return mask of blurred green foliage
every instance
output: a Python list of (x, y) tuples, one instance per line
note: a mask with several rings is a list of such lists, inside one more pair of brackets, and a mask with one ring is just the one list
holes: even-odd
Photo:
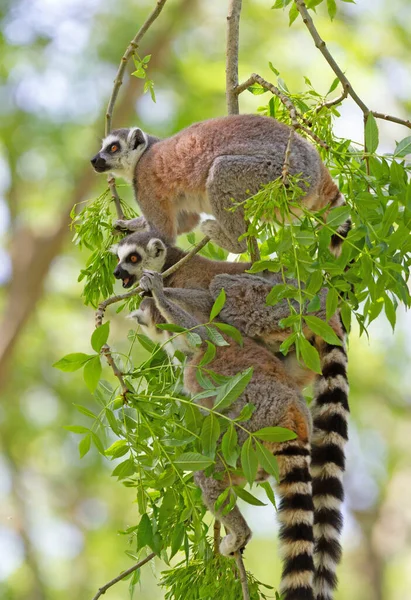
[[(93, 312), (82, 304), (82, 283), (76, 282), (80, 271), (97, 259), (91, 250), (70, 243), (69, 214), (73, 205), (104, 194), (104, 178), (95, 178), (87, 162), (99, 145), (104, 126), (104, 110), (121, 54), (153, 4), (149, 2), (120, 2), (20, 0), (1, 3), (0, 129), (0, 233), (3, 239), (0, 305), (4, 311), (0, 346), (11, 359), (1, 372), (0, 511), (0, 595), (7, 600), (61, 600), (93, 597), (97, 588), (133, 563), (136, 537), (129, 531), (140, 519), (141, 511), (135, 491), (109, 479), (114, 464), (103, 458), (92, 435), (93, 448), (80, 461), (76, 434), (63, 428), (74, 424), (90, 429), (90, 419), (85, 410), (95, 414), (102, 409), (101, 396), (88, 393), (80, 373), (63, 373), (50, 366), (68, 352), (92, 353), (89, 340), (93, 330)], [(411, 488), (409, 463), (411, 431), (409, 363), (411, 351), (409, 317), (399, 310), (396, 337), (379, 317), (370, 326), (371, 344), (354, 330), (350, 344), (351, 418), (344, 549), (338, 600), (398, 600), (408, 596), (411, 522), (406, 500)], [(163, 137), (194, 121), (225, 113), (224, 66), (225, 5), (213, 0), (206, 3), (172, 0), (142, 45), (141, 56), (152, 55), (146, 74), (155, 85), (156, 105), (140, 84), (127, 79), (114, 116), (114, 126), (136, 124)], [(405, 0), (395, 0), (389, 4), (365, 2), (355, 5), (338, 2), (336, 16), (331, 24), (325, 6), (317, 7), (316, 24), (361, 97), (374, 109), (405, 117), (411, 106), (410, 85), (406, 70), (411, 48), (407, 25), (411, 11)], [(324, 95), (335, 79), (298, 19), (288, 29), (289, 11), (270, 11), (270, 3), (255, 0), (244, 3), (241, 30), (240, 80), (256, 70), (270, 80), (269, 60), (279, 69), (292, 93), (306, 92), (303, 76), (308, 76), (314, 89)], [(245, 510), (255, 535), (246, 553), (247, 566), (259, 580), (277, 586), (279, 577), (273, 509), (269, 506)], [(362, 141), (362, 116), (350, 101), (345, 101), (334, 131), (342, 137)], [(134, 594), (144, 600), (164, 597), (158, 585), (164, 563), (144, 567)], [(378, 122), (380, 154), (392, 151), (408, 132), (396, 124)], [(117, 350), (127, 362), (129, 326), (113, 312), (110, 323)], [(59, 227), (66, 243), (46, 265), (47, 242)], [(255, 112), (262, 102), (261, 96), (244, 93), (241, 98), (241, 112)], [(105, 596), (108, 600), (125, 598), (127, 581), (112, 588)], [(48, 271), (41, 291), (36, 295), (29, 274), (42, 276), (41, 265)], [(115, 380), (105, 365), (106, 387), (100, 391), (106, 404)], [(134, 365), (148, 359), (148, 353), (135, 343), (132, 349)], [(101, 443), (106, 449), (116, 440), (109, 430), (102, 428)], [(384, 178), (386, 158), (382, 157), (370, 167)], [(126, 202), (132, 198), (126, 186), (119, 191)], [(115, 466), (123, 459), (112, 457)]]

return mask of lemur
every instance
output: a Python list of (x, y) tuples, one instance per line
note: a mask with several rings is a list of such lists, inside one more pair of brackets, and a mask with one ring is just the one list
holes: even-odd
[[(294, 352), (290, 351), (282, 360), (283, 369), (300, 390), (314, 380), (314, 398), (310, 405), (313, 422), (312, 454), (313, 494), (315, 510), (314, 527), (316, 546), (315, 557), (316, 569), (315, 580), (316, 600), (331, 600), (337, 581), (335, 573), (341, 554), (339, 538), (342, 526), (341, 505), (344, 497), (342, 479), (345, 466), (344, 448), (347, 441), (348, 397), (347, 358), (344, 333), (339, 315), (335, 314), (328, 322), (341, 341), (342, 346), (334, 346), (326, 343), (307, 329), (304, 334), (319, 351), (322, 371), (321, 376), (301, 367)], [(262, 277), (244, 273), (251, 263), (212, 261), (196, 254), (192, 259), (164, 281), (168, 297), (189, 313), (198, 317), (197, 310), (208, 315), (211, 305), (223, 287), (226, 293), (226, 301), (218, 318), (236, 327), (241, 333), (259, 343), (259, 348), (265, 355), (266, 349), (273, 353), (278, 352), (280, 344), (292, 332), (279, 326), (279, 321), (290, 314), (288, 302), (284, 300), (273, 306), (267, 306), (265, 300), (273, 285), (282, 282), (281, 275), (271, 272)], [(119, 262), (114, 272), (116, 278), (123, 280), (123, 286), (129, 287), (141, 278), (145, 269), (154, 270), (161, 273), (181, 259), (186, 252), (167, 244), (154, 232), (137, 232), (124, 238), (113, 250), (117, 253)], [(325, 320), (326, 289), (320, 292), (320, 310), (314, 315)]]
[[(229, 211), (234, 201), (241, 203), (259, 190), (262, 185), (273, 181), (281, 176), (291, 128), (272, 118), (255, 115), (235, 115), (207, 120), (192, 125), (169, 138), (162, 140), (147, 134), (137, 127), (112, 131), (103, 141), (101, 150), (90, 160), (95, 170), (100, 173), (110, 171), (132, 182), (136, 199), (144, 216), (128, 221), (117, 221), (117, 225), (132, 232), (148, 225), (161, 233), (168, 243), (174, 243), (177, 235), (191, 230), (198, 225), (201, 213), (212, 214), (216, 220), (207, 219), (201, 226), (202, 231), (220, 246), (234, 253), (243, 253), (246, 249), (246, 240), (237, 240), (246, 230), (242, 205), (233, 212)], [(299, 175), (304, 196), (301, 201), (306, 208), (317, 210), (326, 207), (330, 209), (344, 204), (345, 200), (314, 147), (298, 134), (294, 132), (289, 159), (289, 171), (291, 175)], [(348, 220), (332, 237), (331, 248), (337, 254), (343, 237), (347, 235), (350, 225)]]
[[(280, 590), (283, 600), (314, 600), (313, 582), (314, 570), (313, 502), (310, 469), (311, 417), (304, 400), (292, 379), (286, 373), (280, 360), (267, 350), (249, 338), (244, 338), (243, 346), (230, 346), (217, 347), (215, 357), (206, 367), (223, 376), (233, 376), (243, 369), (253, 367), (253, 375), (245, 390), (235, 402), (223, 412), (231, 419), (237, 418), (245, 404), (252, 403), (255, 408), (251, 418), (244, 423), (244, 428), (251, 434), (266, 426), (282, 426), (296, 433), (296, 439), (283, 443), (263, 442), (264, 446), (277, 457), (279, 468), (279, 490), (282, 498), (277, 512), (280, 525), (280, 544), (284, 562)], [(204, 342), (207, 338), (207, 331), (199, 325), (207, 322), (212, 301), (209, 292), (202, 290), (197, 291), (201, 298), (204, 294), (210, 299), (204, 303), (208, 309), (201, 314), (201, 301), (196, 306), (197, 317), (183, 309), (170, 296), (169, 290), (164, 289), (161, 274), (153, 271), (146, 271), (140, 281), (140, 286), (147, 292), (151, 292), (152, 298), (144, 299), (138, 311), (138, 321), (150, 335), (156, 323), (165, 321), (190, 329), (194, 327), (196, 332)], [(243, 477), (232, 474), (228, 478), (222, 460), (216, 457), (214, 472), (220, 475), (216, 478), (201, 471), (194, 472), (195, 483), (201, 488), (205, 505), (215, 514), (228, 531), (220, 545), (221, 555), (231, 555), (243, 549), (251, 537), (251, 530), (237, 506), (225, 515), (223, 509), (227, 504), (227, 499), (216, 514), (215, 502), (229, 485), (244, 483)], [(186, 351), (188, 357), (184, 369), (184, 388), (192, 397), (203, 391), (196, 378), (196, 371), (207, 347), (205, 343), (199, 347), (190, 347), (188, 339)], [(239, 445), (243, 444), (249, 435), (243, 429), (236, 426)], [(213, 407), (215, 398), (210, 397), (199, 401), (200, 405), (209, 409)], [(255, 479), (262, 482), (269, 476), (260, 465)]]

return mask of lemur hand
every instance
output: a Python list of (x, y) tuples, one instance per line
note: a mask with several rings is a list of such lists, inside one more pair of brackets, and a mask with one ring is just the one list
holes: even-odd
[(144, 292), (153, 292), (154, 294), (159, 293), (163, 290), (163, 281), (161, 273), (153, 271), (145, 270), (140, 280), (139, 284)]
[(131, 232), (147, 230), (150, 228), (145, 218), (142, 216), (129, 220), (116, 220), (114, 223), (114, 228), (118, 231), (126, 231)]

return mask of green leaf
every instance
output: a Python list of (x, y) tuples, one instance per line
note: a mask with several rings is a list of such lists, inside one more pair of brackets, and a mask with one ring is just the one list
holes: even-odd
[(326, 317), (327, 321), (334, 315), (337, 309), (338, 305), (338, 294), (334, 287), (328, 290), (328, 291), (326, 299)]
[(79, 446), (79, 450), (80, 458), (84, 457), (89, 451), (91, 446), (91, 436), (92, 435), (88, 434), (80, 441)]
[(298, 243), (303, 246), (310, 246), (315, 240), (315, 236), (313, 232), (314, 231), (306, 230), (301, 230), (301, 229), (296, 232), (294, 236)]
[(404, 157), (411, 153), (411, 136), (408, 136), (399, 142), (396, 147), (394, 154), (395, 157)]
[(194, 471), (203, 470), (214, 463), (213, 460), (198, 453), (192, 452), (182, 453), (174, 462), (174, 465), (181, 469), (185, 471)]
[(337, 11), (337, 7), (336, 2), (335, 0), (327, 0), (327, 9), (331, 20), (333, 20), (335, 16)]
[(256, 477), (258, 466), (258, 460), (257, 455), (255, 451), (252, 446), (252, 439), (250, 436), (245, 442), (242, 447), (241, 452), (241, 464), (244, 475), (247, 481), (251, 486), (254, 481)]
[(265, 482), (260, 482), (258, 485), (262, 487), (265, 490), (267, 497), (270, 501), (276, 510), (277, 510), (274, 493), (272, 488), (269, 482), (267, 481), (263, 481)]
[(129, 451), (129, 447), (127, 442), (124, 440), (116, 440), (110, 447), (105, 450), (105, 454), (114, 458), (116, 458), (120, 457), (124, 455)]
[(231, 423), (228, 428), (222, 439), (221, 446), (222, 452), (224, 459), (229, 466), (236, 468), (239, 454), (238, 442), (238, 438), (237, 433), (233, 424)]
[(251, 505), (258, 506), (265, 506), (267, 505), (250, 493), (239, 486), (234, 486), (235, 494), (236, 492), (237, 496), (246, 502)]
[(172, 323), (163, 323), (155, 325), (157, 328), (163, 330), (178, 333), (185, 332), (186, 328), (180, 326)]
[(116, 466), (112, 473), (112, 476), (116, 476), (119, 480), (123, 479), (133, 474), (135, 469), (134, 468), (134, 464), (132, 459), (125, 459), (127, 460), (123, 461)]
[(183, 543), (186, 526), (184, 523), (178, 523), (174, 528), (171, 540), (171, 547), (170, 560), (180, 549)]
[(291, 26), (294, 21), (295, 21), (299, 14), (299, 12), (295, 3), (294, 2), (290, 9), (289, 14), (289, 26)]
[(137, 533), (137, 549), (139, 550), (148, 545), (151, 549), (153, 545), (153, 534), (152, 525), (149, 517), (146, 513), (142, 515), (138, 528)]
[(210, 321), (211, 321), (219, 314), (223, 307), (226, 301), (226, 296), (224, 288), (222, 288), (213, 305), (210, 314)]
[(201, 436), (202, 449), (205, 455), (211, 458), (214, 458), (216, 447), (217, 441), (220, 435), (220, 425), (218, 420), (216, 416), (211, 414), (204, 419), (200, 438)]
[(339, 83), (339, 79), (337, 76), (333, 81), (326, 95), (327, 96), (334, 91), (337, 87)]
[(213, 344), (207, 340), (206, 339), (207, 348), (200, 362), (199, 361), (199, 366), (203, 366), (209, 364), (214, 358), (216, 353), (216, 349), (214, 344)]
[(251, 367), (245, 371), (234, 376), (225, 384), (219, 388), (214, 405), (214, 409), (219, 411), (231, 405), (243, 392), (252, 378), (253, 372), (253, 368)]
[(306, 309), (307, 312), (316, 312), (320, 310), (321, 306), (320, 299), (317, 293), (310, 301), (307, 306)]
[(105, 450), (104, 446), (102, 442), (98, 436), (95, 432), (91, 431), (92, 440), (99, 453), (105, 456)]
[(263, 445), (256, 441), (256, 449), (259, 462), (261, 466), (268, 474), (274, 476), (278, 482), (279, 480), (279, 469), (277, 460), (275, 456)]
[(368, 153), (372, 153), (376, 151), (378, 147), (379, 141), (379, 135), (377, 123), (375, 118), (372, 113), (368, 113), (365, 129), (365, 136), (366, 150)]
[(233, 420), (240, 422), (249, 420), (249, 419), (255, 410), (255, 405), (248, 403), (242, 408), (240, 413), (238, 417), (237, 418)]
[(91, 337), (91, 345), (94, 350), (99, 353), (103, 345), (107, 342), (109, 334), (110, 328), (110, 322), (105, 322), (104, 324), (96, 328), (93, 333)]
[(90, 392), (93, 393), (97, 386), (101, 376), (102, 368), (100, 358), (98, 355), (92, 358), (84, 365), (84, 369), (83, 374), (84, 380)]
[(347, 206), (341, 206), (332, 209), (327, 216), (326, 221), (327, 225), (331, 227), (335, 230), (342, 224), (345, 223), (350, 216), (350, 208)]
[(75, 404), (73, 402), (73, 406), (81, 413), (85, 415), (94, 419), (97, 419), (97, 417), (93, 412), (81, 405)]
[(213, 328), (214, 327), (205, 326), (209, 337), (210, 337), (211, 341), (218, 346), (229, 346), (229, 344), (223, 337), (220, 333), (220, 332)]
[(385, 313), (389, 322), (390, 322), (393, 331), (395, 330), (396, 318), (396, 309), (394, 305), (394, 304), (389, 296), (385, 295), (384, 300)]
[(233, 326), (225, 323), (215, 322), (214, 321), (214, 326), (216, 327), (235, 341), (241, 346), (243, 346), (243, 339), (241, 334), (240, 331)]
[(319, 336), (325, 341), (330, 344), (341, 346), (342, 342), (333, 330), (330, 325), (326, 323), (318, 317), (314, 316), (305, 316), (304, 319), (307, 324), (312, 332)]
[(215, 503), (214, 504), (214, 508), (215, 512), (218, 512), (226, 500), (230, 492), (231, 487), (227, 487), (218, 497)]
[(282, 442), (291, 440), (296, 438), (298, 436), (293, 432), (287, 428), (279, 427), (266, 427), (257, 431), (253, 435), (264, 441), (275, 442)]
[(54, 364), (52, 366), (66, 372), (73, 372), (79, 369), (92, 358), (95, 356), (82, 353), (73, 353), (65, 356)]
[(304, 337), (300, 337), (297, 341), (297, 346), (307, 367), (316, 373), (321, 374), (321, 370), (320, 359), (318, 352)]
[(80, 434), (87, 433), (85, 434), (90, 433), (90, 429), (86, 428), (88, 427), (80, 426), (73, 425), (71, 426), (65, 426), (63, 427), (64, 429), (73, 433)]

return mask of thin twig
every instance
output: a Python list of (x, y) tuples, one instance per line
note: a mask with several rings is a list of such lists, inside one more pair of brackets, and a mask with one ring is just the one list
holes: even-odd
[[(123, 82), (124, 73), (129, 60), (136, 50), (143, 37), (152, 24), (160, 14), (167, 0), (158, 0), (155, 7), (130, 43), (121, 59), (114, 83), (112, 92), (107, 106), (105, 122), (105, 137), (110, 133), (112, 124), (112, 117), (115, 103), (121, 86)], [(108, 183), (115, 205), (118, 219), (124, 219), (124, 215), (121, 206), (120, 200), (116, 188), (114, 175), (110, 173), (108, 176)]]
[(411, 128), (411, 121), (403, 119), (393, 116), (378, 112), (374, 111), (371, 111), (374, 117), (380, 119), (385, 120), (399, 124), (403, 125), (409, 128)]
[(137, 48), (143, 37), (147, 31), (160, 14), (167, 0), (158, 0), (156, 6), (130, 43), (121, 59), (119, 67), (114, 82), (114, 86), (107, 106), (105, 128), (105, 135), (107, 136), (111, 130), (113, 109), (121, 86), (122, 85), (124, 73), (129, 60)]
[(115, 183), (115, 179), (113, 175), (109, 173), (108, 180), (108, 185), (115, 205), (117, 216), (118, 219), (123, 220), (125, 217), (123, 212), (122, 209), (120, 200)]
[(286, 148), (285, 153), (284, 161), (281, 175), (283, 184), (284, 186), (288, 186), (289, 182), (288, 178), (290, 166), (290, 158), (292, 141), (294, 133), (294, 129), (290, 129), (290, 132)]
[(340, 96), (339, 96), (332, 100), (325, 102), (316, 107), (315, 113), (317, 114), (324, 108), (330, 108), (341, 103), (348, 95), (348, 88), (344, 87), (343, 91)]
[(330, 53), (324, 41), (320, 36), (309, 13), (304, 0), (295, 0), (295, 4), (301, 16), (303, 21), (310, 33), (314, 41), (315, 45), (320, 51), (340, 81), (347, 92), (353, 99), (363, 112), (368, 114), (370, 112), (367, 106), (355, 92), (351, 84)]
[[(102, 325), (102, 322), (106, 308), (110, 305), (137, 295), (142, 291), (140, 287), (136, 287), (127, 293), (113, 296), (101, 302), (98, 307), (95, 314), (95, 324), (96, 328)], [(205, 246), (211, 239), (207, 236), (206, 236), (197, 244), (182, 258), (163, 273), (162, 274), (163, 278), (166, 278), (178, 270), (181, 266), (187, 262)]]
[[(259, 83), (263, 88), (268, 90), (274, 95), (278, 97), (287, 109), (290, 115), (292, 125), (294, 129), (303, 131), (317, 143), (325, 149), (329, 149), (329, 145), (318, 137), (315, 133), (310, 130), (310, 123), (304, 116), (298, 113), (296, 108), (288, 96), (286, 95), (273, 84), (265, 80), (259, 74), (253, 73), (246, 81), (236, 87), (235, 93), (238, 95), (244, 91), (254, 83)], [(306, 124), (304, 125), (300, 122), (301, 121)]]
[(213, 547), (214, 545), (214, 555), (218, 555), (219, 553), (219, 548), (221, 540), (221, 522), (217, 519), (215, 519), (213, 532), (214, 534), (213, 538), (214, 542)]
[(105, 356), (108, 364), (112, 369), (114, 374), (119, 381), (122, 391), (122, 395), (125, 402), (127, 402), (126, 394), (130, 392), (130, 391), (125, 382), (123, 376), (123, 374), (118, 367), (114, 360), (112, 355), (112, 351), (108, 344), (105, 344), (101, 349), (101, 354)]
[(240, 552), (236, 552), (235, 555), (234, 554), (239, 574), (242, 590), (243, 600), (250, 600), (250, 595), (248, 585), (247, 576), (242, 557)]
[(227, 111), (229, 115), (234, 114), (239, 114), (239, 107), (238, 94), (235, 92), (238, 85), (238, 64), (239, 42), (239, 30), (240, 16), (242, 4), (242, 0), (229, 0), (229, 5), (227, 19), (227, 33), (226, 56), (226, 91)]
[(104, 594), (105, 594), (108, 589), (135, 571), (140, 568), (154, 558), (157, 555), (153, 552), (143, 559), (125, 571), (124, 571), (119, 575), (101, 587), (93, 598), (92, 600), (97, 600)]

